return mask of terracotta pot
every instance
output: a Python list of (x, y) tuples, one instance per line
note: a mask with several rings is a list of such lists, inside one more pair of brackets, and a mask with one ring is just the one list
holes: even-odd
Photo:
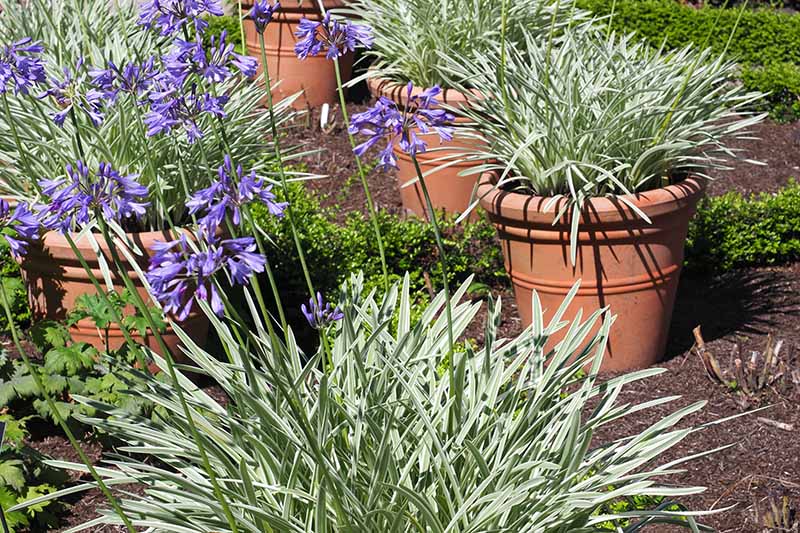
[[(430, 174), (426, 174), (449, 160), (444, 158), (451, 156), (455, 158), (462, 157), (465, 149), (475, 149), (478, 141), (467, 138), (456, 138), (450, 143), (441, 143), (437, 134), (421, 135), (417, 129), (417, 134), (425, 140), (430, 148), (449, 147), (453, 149), (431, 151), (416, 155), (422, 172), (426, 175), (426, 183), (434, 209), (442, 210), (448, 213), (462, 213), (469, 207), (477, 179), (477, 175), (459, 176), (461, 172), (479, 165), (477, 162), (460, 161)], [(420, 186), (417, 182), (412, 186), (402, 186), (410, 181), (417, 179), (417, 173), (411, 157), (395, 145), (394, 152), (398, 161), (397, 177), (400, 188), (402, 203), (406, 211), (420, 217), (427, 218), (426, 203)], [(383, 96), (395, 102), (402, 109), (408, 104), (407, 85), (380, 78), (369, 78), (367, 82), (371, 92), (376, 97)], [(457, 90), (445, 89), (437, 99), (455, 108), (467, 105), (468, 100), (466, 96)], [(412, 97), (423, 93), (426, 88), (414, 87)], [(456, 122), (465, 122), (464, 118), (457, 118)], [(476, 219), (477, 215), (474, 211), (470, 218)]]
[[(44, 234), (39, 245), (31, 245), (28, 252), (21, 262), (21, 272), (28, 291), (29, 301), (34, 319), (64, 320), (69, 310), (74, 309), (77, 298), (84, 294), (96, 294), (96, 289), (64, 236), (57, 232), (50, 231)], [(86, 342), (100, 349), (106, 348), (106, 340), (110, 349), (117, 349), (126, 343), (119, 325), (113, 323), (107, 331), (98, 331), (91, 319), (83, 319), (70, 329), (75, 342)], [(208, 319), (200, 310), (192, 312), (188, 318), (180, 323), (180, 327), (201, 346), (207, 338), (209, 325)], [(139, 268), (146, 269), (149, 261), (150, 249), (154, 241), (172, 240), (168, 232), (145, 232), (128, 235), (144, 254), (139, 263)], [(97, 257), (86, 238), (85, 238), (75, 244), (98, 280), (104, 286), (103, 278)], [(120, 258), (128, 268), (128, 274), (146, 303), (151, 301), (138, 275), (120, 252)], [(179, 358), (179, 338), (169, 325), (166, 332), (162, 334), (162, 338), (175, 356)], [(149, 334), (144, 339), (136, 333), (133, 338), (160, 353), (155, 337)], [(109, 265), (113, 265), (108, 246), (103, 238), (98, 235), (97, 240)], [(125, 288), (123, 279), (115, 274), (112, 266), (112, 279), (115, 288), (119, 293)], [(123, 313), (133, 314), (134, 308), (130, 305)]]
[[(569, 239), (570, 231), (569, 214), (553, 225), (559, 204), (543, 209), (549, 199), (499, 190), (493, 186), (496, 174), (483, 174), (478, 189), (481, 204), (488, 212), (501, 240), (507, 270), (511, 278), (520, 315), (525, 325), (531, 324), (531, 291), (536, 290), (542, 302), (546, 321), (556, 311), (576, 279), (582, 279), (581, 287), (564, 318), (570, 321), (581, 307), (585, 315), (607, 305), (616, 317), (602, 370), (613, 371), (646, 367), (656, 363), (663, 357), (684, 254), (684, 246), (689, 222), (705, 189), (705, 181), (692, 177), (675, 185), (626, 197), (651, 218), (652, 224), (648, 224), (623, 203), (612, 197), (594, 198), (587, 202), (581, 221), (576, 266), (571, 265)], [(552, 338), (549, 346), (553, 347), (560, 338)]]
[[(295, 34), (301, 18), (320, 21), (323, 17), (316, 0), (289, 0), (283, 3), (264, 32), (265, 49), (270, 77), (273, 87), (273, 98), (279, 100), (303, 91), (303, 94), (294, 101), (293, 107), (297, 109), (320, 106), (325, 103), (332, 104), (339, 102), (334, 63), (322, 54), (301, 60), (295, 55), (294, 46), (298, 39)], [(244, 19), (245, 36), (248, 54), (256, 59), (259, 63), (257, 78), (259, 82), (263, 79), (259, 38), (252, 20)], [(349, 81), (352, 74), (353, 54), (345, 54), (339, 60), (343, 84)], [(326, 10), (342, 7), (344, 3), (340, 0), (322, 0)], [(246, 14), (252, 6), (252, 1), (242, 2), (242, 9)]]

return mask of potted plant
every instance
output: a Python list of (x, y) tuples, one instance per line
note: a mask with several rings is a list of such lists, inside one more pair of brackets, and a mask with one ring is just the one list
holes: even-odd
[[(473, 101), (464, 113), (477, 124), (487, 148), (477, 154), (494, 160), (474, 169), (482, 178), (477, 192), (480, 202), (497, 228), (522, 319), (527, 324), (540, 319), (531, 312), (532, 291), (536, 291), (550, 317), (578, 278), (583, 282), (565, 317), (607, 305), (618, 316), (604, 363), (605, 371), (649, 366), (663, 357), (682, 261), (688, 223), (703, 192), (708, 168), (725, 168), (720, 157), (737, 155), (725, 142), (748, 137), (747, 128), (765, 117), (748, 112), (748, 106), (761, 96), (730, 83), (737, 69), (733, 61), (688, 49), (670, 53), (654, 51), (627, 38), (586, 33), (571, 35), (555, 48), (547, 40), (525, 39), (525, 46), (510, 46), (504, 58), (494, 55), (449, 65), (459, 77), (481, 87), (482, 98)], [(497, 64), (504, 74), (495, 76)]]
[[(454, 74), (447, 66), (449, 60), (478, 57), (495, 48), (502, 36), (512, 42), (521, 37), (521, 30), (525, 28), (534, 35), (545, 35), (551, 30), (558, 33), (569, 24), (581, 28), (587, 19), (586, 13), (575, 8), (571, 3), (548, 0), (503, 1), (497, 0), (447, 0), (440, 2), (425, 0), (348, 0), (349, 10), (374, 29), (375, 37), (373, 47), (368, 53), (375, 61), (368, 74), (368, 85), (374, 97), (387, 97), (401, 108), (408, 104), (405, 92), (407, 82), (413, 82), (416, 96), (436, 86), (444, 89), (437, 99), (455, 113), (469, 102), (482, 88), (464, 79), (453, 79)], [(428, 139), (435, 148), (418, 155), (418, 162), (425, 178), (434, 208), (451, 213), (466, 212), (474, 193), (476, 183), (475, 176), (465, 174), (480, 162), (463, 158), (464, 149), (473, 147), (476, 138), (466, 135), (458, 136), (451, 141), (439, 144), (436, 135), (422, 135), (417, 129), (416, 134)], [(424, 198), (418, 183), (417, 173), (411, 159), (398, 146), (396, 153), (398, 160), (397, 177), (404, 209), (420, 217), (427, 217)], [(463, 116), (457, 116), (457, 122), (464, 124), (470, 122)]]
[[(264, 36), (269, 76), (275, 84), (272, 90), (273, 97), (277, 100), (290, 97), (302, 91), (301, 95), (291, 103), (297, 109), (318, 107), (324, 104), (333, 104), (338, 101), (337, 90), (337, 79), (332, 62), (327, 60), (324, 55), (299, 58), (294, 48), (301, 39), (297, 34), (303, 19), (316, 22), (322, 21), (329, 10), (343, 7), (343, 0), (284, 0), (275, 12), (270, 23), (265, 27)], [(246, 45), (248, 54), (258, 60), (259, 81), (261, 77), (262, 62), (258, 33), (252, 20), (245, 19), (243, 23)], [(353, 62), (353, 53), (346, 53), (339, 60), (342, 78), (345, 82), (351, 78)], [(253, 8), (253, 0), (242, 0), (241, 5), (242, 15), (246, 14)]]
[[(4, 31), (12, 42), (19, 41), (32, 26), (40, 31), (5, 60), (35, 64), (42, 70), (29, 77), (30, 87), (6, 87), (2, 97), (0, 157), (11, 164), (0, 166), (0, 193), (12, 193), (38, 209), (44, 228), (48, 229), (20, 260), (34, 318), (63, 320), (81, 294), (128, 289), (149, 303), (148, 289), (142, 274), (154, 257), (157, 244), (193, 234), (199, 212), (186, 204), (186, 197), (235, 172), (228, 161), (245, 162), (255, 174), (272, 167), (271, 116), (259, 111), (263, 90), (248, 78), (255, 74), (255, 61), (231, 52), (223, 35), (212, 37), (210, 46), (202, 46), (203, 19), (199, 17), (171, 27), (152, 6), (144, 6), (137, 19), (134, 9), (120, 14), (105, 2), (96, 2), (97, 17), (83, 24), (74, 15), (66, 18), (72, 26), (50, 31), (47, 14), (15, 4), (2, 13)], [(124, 343), (127, 333), (118, 320), (109, 327), (107, 347), (87, 319), (72, 326), (73, 339), (113, 349)], [(173, 318), (202, 345), (208, 329), (207, 317), (195, 307), (186, 313), (173, 312)], [(105, 204), (103, 198), (122, 191), (136, 208)], [(161, 337), (168, 348), (174, 352), (179, 341), (171, 325)], [(100, 44), (123, 42), (139, 25), (145, 29), (127, 43), (101, 49)], [(286, 104), (279, 104), (272, 115), (280, 123), (288, 117)], [(62, 36), (71, 32), (84, 36), (65, 45)], [(69, 10), (69, 0), (54, 2), (54, 11)], [(160, 344), (149, 335), (145, 343), (162, 352)], [(181, 41), (165, 40), (166, 35), (191, 37)], [(201, 52), (204, 60), (186, 52)], [(220, 227), (219, 235), (227, 235), (227, 228)], [(207, 14), (215, 15), (212, 1)]]

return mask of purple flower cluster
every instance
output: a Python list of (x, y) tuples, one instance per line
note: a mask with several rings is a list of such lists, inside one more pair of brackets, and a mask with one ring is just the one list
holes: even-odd
[(235, 67), (246, 76), (251, 77), (255, 75), (257, 67), (257, 61), (253, 58), (234, 53), (234, 45), (226, 42), (227, 34), (224, 30), (218, 38), (212, 36), (210, 49), (206, 51), (201, 37), (199, 36), (193, 41), (187, 41), (180, 39), (175, 39), (176, 51), (164, 57), (164, 66), (172, 77), (175, 84), (183, 84), (186, 79), (193, 74), (199, 75), (211, 83), (221, 83), (232, 76), (231, 67)]
[(273, 5), (271, 5), (269, 0), (256, 0), (251, 10), (245, 18), (252, 20), (254, 23), (257, 33), (263, 34), (267, 26), (272, 19), (276, 11), (280, 10), (280, 2), (277, 2)]
[(317, 291), (316, 299), (313, 297), (309, 299), (308, 308), (304, 303), (300, 309), (310, 325), (315, 329), (319, 330), (323, 329), (333, 322), (340, 320), (344, 317), (343, 313), (338, 306), (334, 308), (330, 303), (325, 303), (321, 294)]
[(188, 141), (191, 145), (202, 137), (203, 133), (198, 124), (203, 115), (225, 118), (224, 106), (228, 99), (227, 95), (216, 97), (206, 93), (198, 93), (196, 84), (192, 84), (188, 91), (168, 81), (157, 90), (150, 93), (150, 110), (145, 116), (144, 121), (148, 129), (146, 135), (151, 136), (162, 133), (169, 133), (175, 128), (182, 128), (186, 133)]
[(205, 14), (216, 16), (224, 15), (221, 4), (218, 0), (147, 0), (140, 5), (139, 24), (149, 29), (157, 30), (163, 36), (170, 36), (183, 29), (189, 24), (193, 25), (196, 33), (203, 33), (208, 26), (208, 22), (201, 17)]
[[(28, 241), (37, 239), (40, 225), (38, 219), (31, 211), (28, 205), (24, 203), (20, 203), (12, 210), (8, 202), (0, 197), (0, 233), (8, 243), (11, 249), (12, 254), (17, 257), (24, 255), (27, 250)], [(15, 233), (14, 237), (8, 233)]]
[(350, 51), (354, 51), (359, 44), (367, 48), (371, 48), (373, 41), (372, 31), (368, 26), (335, 20), (331, 18), (329, 11), (321, 21), (312, 21), (305, 18), (301, 19), (295, 34), (299, 39), (295, 45), (295, 52), (298, 58), (305, 59), (309, 56), (316, 56), (325, 49), (327, 59), (334, 59)]
[(62, 110), (53, 114), (53, 120), (58, 126), (62, 126), (68, 114), (76, 108), (84, 112), (90, 119), (95, 126), (99, 126), (103, 121), (102, 105), (104, 101), (104, 93), (93, 88), (83, 92), (84, 78), (82, 73), (83, 58), (79, 58), (75, 70), (75, 75), (69, 67), (63, 67), (63, 79), (60, 80), (53, 78), (49, 89), (39, 96), (40, 99), (51, 95)]
[(245, 174), (241, 165), (237, 165), (235, 172), (229, 155), (226, 154), (223, 165), (218, 168), (218, 180), (209, 187), (196, 192), (186, 204), (191, 214), (196, 214), (204, 210), (205, 214), (198, 222), (207, 234), (213, 235), (222, 223), (229, 211), (232, 215), (232, 221), (235, 225), (239, 225), (241, 221), (241, 207), (256, 200), (263, 202), (271, 214), (281, 218), (288, 203), (284, 202), (276, 202), (276, 197), (271, 191), (273, 185), (266, 185), (264, 180), (257, 177), (255, 171)]
[(105, 99), (110, 102), (115, 102), (119, 93), (126, 93), (140, 99), (151, 87), (158, 73), (155, 64), (155, 58), (151, 57), (141, 64), (128, 62), (120, 69), (110, 60), (106, 69), (92, 69), (89, 73), (92, 79), (92, 83), (102, 94)]
[(380, 166), (386, 168), (398, 166), (393, 150), (395, 143), (405, 152), (413, 156), (427, 150), (427, 143), (416, 135), (417, 130), (423, 134), (427, 134), (433, 131), (439, 135), (441, 141), (452, 141), (452, 123), (455, 117), (446, 111), (437, 107), (438, 103), (435, 97), (442, 91), (437, 85), (419, 95), (412, 96), (413, 86), (410, 82), (407, 87), (407, 97), (408, 103), (402, 112), (394, 102), (385, 97), (380, 97), (374, 107), (353, 116), (349, 128), (351, 134), (357, 133), (369, 136), (367, 140), (355, 148), (356, 155), (361, 156), (376, 144), (385, 139), (389, 142), (379, 155)]
[(34, 42), (29, 38), (25, 38), (6, 46), (0, 48), (0, 93), (5, 93), (12, 88), (15, 94), (28, 94), (29, 90), (36, 84), (44, 82), (46, 78), (43, 61), (38, 56), (43, 52), (43, 48), (38, 42)]
[[(207, 301), (215, 313), (221, 316), (224, 310), (223, 304), (213, 280), (216, 273), (226, 269), (235, 284), (246, 285), (253, 274), (263, 272), (267, 260), (256, 252), (256, 244), (252, 237), (218, 240), (212, 237), (206, 239), (206, 248), (202, 250), (195, 249), (185, 234), (175, 241), (157, 243), (152, 247), (155, 254), (152, 258), (146, 277), (154, 296), (164, 307), (165, 312), (173, 314), (179, 321), (187, 318), (192, 309), (194, 301)], [(203, 234), (196, 236), (198, 241), (203, 240)]]
[(42, 179), (39, 183), (43, 193), (48, 199), (48, 203), (39, 207), (39, 217), (43, 226), (50, 229), (56, 229), (64, 233), (89, 222), (94, 211), (99, 211), (105, 219), (121, 222), (130, 218), (138, 218), (144, 214), (149, 202), (144, 201), (148, 194), (147, 188), (136, 181), (137, 175), (122, 176), (107, 163), (100, 163), (96, 172), (92, 173), (82, 161), (77, 161), (75, 166), (66, 165), (67, 177), (53, 180)]

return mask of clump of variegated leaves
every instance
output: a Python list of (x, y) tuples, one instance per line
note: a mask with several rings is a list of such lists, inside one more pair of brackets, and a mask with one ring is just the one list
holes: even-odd
[(476, 143), (470, 157), (483, 163), (470, 170), (474, 173), (498, 171), (498, 187), (563, 201), (558, 217), (571, 210), (575, 227), (585, 200), (613, 194), (645, 218), (623, 195), (659, 188), (691, 174), (705, 178), (709, 169), (725, 169), (725, 158), (737, 157), (740, 151), (730, 146), (732, 141), (751, 138), (749, 128), (764, 119), (766, 115), (753, 112), (753, 104), (764, 95), (747, 91), (734, 82), (738, 65), (723, 56), (714, 56), (710, 50), (699, 51), (689, 48), (670, 52), (652, 49), (631, 36), (622, 37), (604, 32), (567, 32), (558, 43), (529, 33), (521, 43), (508, 43), (483, 56), (456, 61), (445, 58), (451, 86), (462, 89), (477, 87), (480, 93), (461, 111), (472, 123), (464, 134), (475, 136), (477, 130), (486, 144)]
[(368, 53), (375, 58), (375, 68), (383, 76), (401, 83), (412, 81), (414, 85), (428, 88), (438, 85), (447, 87), (448, 75), (441, 57), (446, 56), (454, 61), (471, 60), (481, 57), (496, 46), (502, 35), (512, 41), (520, 38), (524, 29), (541, 38), (553, 31), (560, 33), (568, 27), (576, 27), (588, 24), (590, 20), (589, 14), (577, 8), (572, 0), (442, 0), (434, 2), (427, 0), (347, 0), (348, 11), (364, 21), (375, 32), (374, 45)]
[[(690, 496), (702, 489), (663, 485), (685, 458), (658, 465), (657, 458), (693, 431), (674, 427), (686, 416), (700, 409), (701, 403), (685, 406), (636, 434), (602, 444), (592, 441), (598, 428), (618, 426), (625, 416), (675, 400), (670, 397), (637, 405), (616, 403), (624, 385), (663, 372), (655, 368), (603, 381), (596, 375), (614, 318), (601, 309), (570, 324), (561, 319), (577, 285), (549, 324), (543, 323), (541, 306), (534, 300), (534, 324), (513, 340), (497, 338), (501, 304), (490, 301), (484, 346), (476, 351), (469, 345), (453, 355), (457, 380), (452, 388), (441, 361), (448, 345), (443, 294), (436, 296), (417, 321), (413, 320), (408, 278), (382, 298), (362, 292), (362, 277), (354, 275), (344, 289), (339, 303), (343, 318), (329, 329), (332, 356), (329, 369), (320, 371), (322, 350), (309, 357), (300, 352), (291, 333), (282, 340), (263, 331), (247, 344), (237, 340), (236, 323), (210, 318), (232, 360), (222, 363), (181, 333), (190, 360), (226, 392), (227, 403), (220, 403), (183, 376), (180, 380), (238, 530), (244, 533), (327, 531), (431, 531), (446, 532), (519, 531), (590, 531), (593, 525), (622, 517), (643, 523), (667, 522), (694, 527), (694, 519), (680, 511), (642, 510), (603, 516), (597, 510), (617, 498), (636, 495)], [(83, 420), (125, 442), (102, 471), (108, 485), (139, 484), (143, 494), (125, 493), (119, 501), (134, 524), (156, 532), (191, 531), (230, 531), (202, 466), (197, 445), (188, 434), (188, 424), (171, 384), (145, 376), (129, 385), (159, 406), (160, 416), (150, 420), (78, 397), (104, 415)], [(469, 280), (453, 296), (453, 320), (459, 337), (479, 312), (480, 303), (463, 300)], [(106, 511), (84, 527), (119, 523), (119, 517)], [(559, 331), (565, 338), (552, 350), (544, 348), (549, 337)], [(83, 465), (56, 461), (52, 464), (82, 472)], [(61, 493), (91, 488), (91, 482)]]

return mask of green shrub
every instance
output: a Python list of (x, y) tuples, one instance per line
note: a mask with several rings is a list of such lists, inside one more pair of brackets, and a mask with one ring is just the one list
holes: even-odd
[(668, 49), (681, 48), (691, 43), (708, 46), (718, 53), (725, 52), (731, 32), (736, 29), (727, 52), (731, 57), (744, 64), (764, 65), (782, 62), (800, 64), (800, 18), (786, 13), (768, 10), (745, 10), (736, 26), (741, 11), (734, 9), (694, 8), (669, 0), (577, 0), (577, 5), (600, 15), (610, 15), (613, 7), (614, 15), (610, 22), (613, 30), (625, 33), (633, 31), (657, 47), (663, 43)]
[[(5, 239), (0, 238), (0, 283), (3, 283), (7, 293), (11, 298), (11, 307), (14, 321), (18, 324), (24, 324), (29, 322), (30, 318), (30, 310), (27, 299), (27, 293), (20, 277), (19, 267), (15, 260), (11, 256), (10, 249)], [(5, 313), (0, 312), (0, 333), (8, 332), (8, 324)]]
[(245, 53), (244, 50), (239, 19), (235, 16), (223, 16), (221, 17), (209, 17), (207, 21), (209, 25), (203, 37), (206, 44), (210, 42), (211, 37), (217, 37), (223, 30), (227, 32), (226, 42), (235, 45), (237, 53)]
[(706, 271), (725, 271), (737, 267), (749, 265), (767, 265), (800, 258), (800, 184), (793, 181), (776, 194), (762, 194), (745, 199), (741, 194), (732, 192), (719, 197), (705, 199), (701, 204), (697, 214), (690, 226), (686, 252), (687, 267), (693, 270)]
[[(800, 118), (800, 106), (797, 102), (800, 97), (800, 17), (773, 10), (746, 10), (740, 14), (739, 9), (692, 8), (670, 0), (577, 0), (578, 5), (599, 15), (614, 15), (610, 20), (611, 29), (623, 33), (635, 32), (653, 46), (664, 46), (669, 49), (682, 48), (690, 44), (709, 47), (716, 53), (726, 52), (743, 66), (742, 80), (748, 90), (771, 93), (768, 101), (773, 118), (780, 120)], [(729, 43), (729, 38), (735, 26), (736, 31)]]
[[(325, 293), (336, 292), (351, 272), (364, 271), (366, 287), (383, 287), (383, 280), (379, 254), (370, 220), (359, 213), (351, 213), (342, 225), (335, 224), (332, 212), (321, 207), (318, 200), (308, 192), (302, 184), (295, 183), (289, 186), (289, 200), (292, 204), (295, 218), (299, 222), (298, 233), (316, 290)], [(431, 225), (419, 219), (404, 219), (381, 211), (379, 218), (389, 272), (393, 281), (399, 281), (405, 272), (409, 272), (413, 293), (422, 298), (428, 291), (428, 282), (436, 290), (440, 290), (441, 268)], [(505, 277), (501, 251), (496, 242), (494, 226), (485, 221), (456, 224), (451, 217), (442, 222), (452, 281), (458, 283), (474, 272), (477, 282), (487, 285), (495, 284)], [(302, 274), (288, 221), (275, 219), (262, 207), (256, 207), (256, 221), (272, 238), (274, 245), (269, 257), (278, 285), (289, 301), (300, 301), (307, 296), (308, 291)]]
[(764, 66), (747, 66), (742, 68), (742, 81), (747, 90), (759, 91), (769, 94), (765, 99), (772, 118), (780, 121), (795, 120), (800, 118), (800, 67), (790, 63), (776, 63)]

